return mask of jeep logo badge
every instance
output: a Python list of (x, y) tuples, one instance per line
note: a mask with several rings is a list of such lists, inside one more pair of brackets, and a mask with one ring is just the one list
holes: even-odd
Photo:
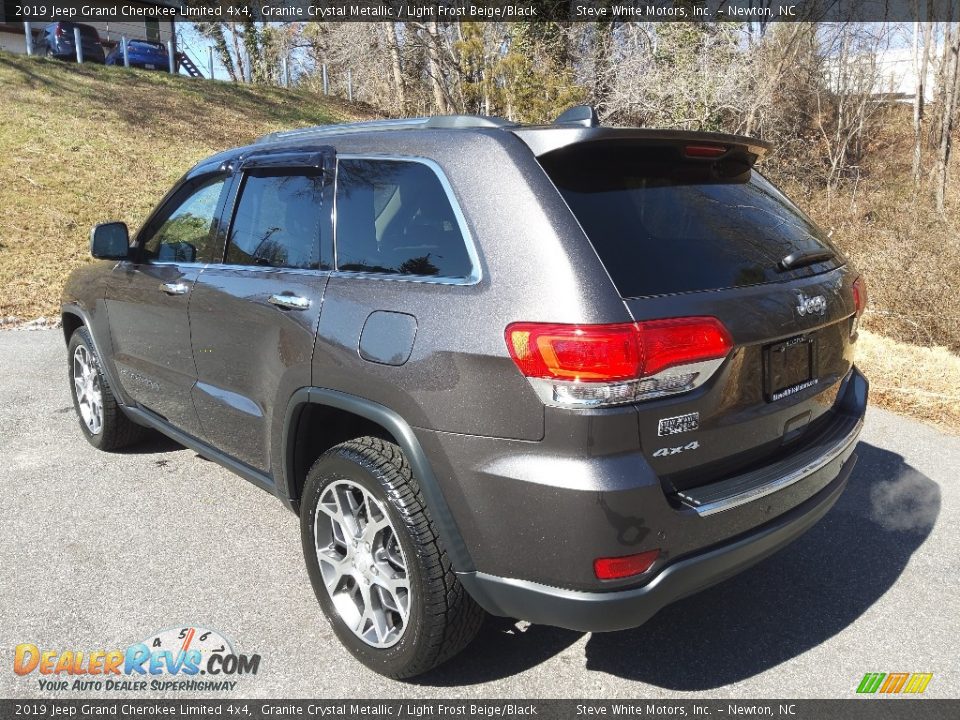
[(798, 292), (797, 298), (798, 302), (796, 308), (800, 316), (817, 314), (821, 315), (825, 315), (827, 304), (824, 295), (818, 295), (810, 297)]

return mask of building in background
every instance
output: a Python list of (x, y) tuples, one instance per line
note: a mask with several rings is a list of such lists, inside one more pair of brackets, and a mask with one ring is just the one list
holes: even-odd
[[(166, 18), (162, 20), (103, 21), (82, 21), (97, 30), (102, 44), (107, 52), (118, 44), (120, 38), (124, 36), (129, 39), (146, 40), (165, 44), (173, 39), (176, 53), (176, 38), (175, 23), (173, 19)], [(14, 9), (15, 5), (14, 0), (0, 0), (0, 50), (17, 53), (26, 53), (25, 27), (21, 19), (16, 18)], [(129, 0), (131, 5), (147, 7), (177, 7), (160, 0), (152, 2), (148, 0)], [(32, 22), (33, 36), (37, 37), (48, 22)]]

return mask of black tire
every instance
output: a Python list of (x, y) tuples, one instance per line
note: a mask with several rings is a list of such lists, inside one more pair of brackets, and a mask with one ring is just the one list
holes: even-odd
[[(105, 377), (88, 331), (85, 327), (80, 327), (73, 334), (68, 345), (68, 379), (74, 406), (82, 432), (90, 444), (99, 450), (112, 451), (126, 447), (141, 440), (146, 432), (144, 428), (132, 422), (125, 414), (117, 402)], [(92, 360), (96, 375), (95, 379), (101, 396), (101, 422), (99, 430), (95, 431), (87, 424), (82, 414), (75, 381), (76, 353), (81, 346)]]
[[(360, 662), (380, 674), (397, 679), (408, 678), (427, 672), (463, 650), (476, 637), (485, 613), (465, 591), (454, 573), (406, 457), (397, 445), (374, 437), (362, 437), (335, 446), (316, 461), (308, 473), (301, 505), (301, 532), (304, 555), (310, 579), (319, 602), (339, 639)], [(324, 583), (316, 551), (315, 522), (319, 502), (325, 488), (337, 480), (347, 480), (363, 487), (384, 506), (404, 555), (410, 590), (410, 606), (406, 624), (398, 641), (390, 647), (374, 647), (358, 637), (339, 614)]]

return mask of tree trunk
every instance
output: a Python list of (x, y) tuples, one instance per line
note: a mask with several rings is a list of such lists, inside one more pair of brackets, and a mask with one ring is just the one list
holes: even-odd
[(237, 23), (230, 22), (231, 36), (234, 48), (234, 54), (236, 66), (237, 82), (247, 82), (247, 75), (244, 64), (243, 53), (240, 46), (237, 29)]
[(389, 53), (396, 101), (400, 112), (404, 111), (406, 102), (403, 75), (399, 47), (398, 29), (396, 23), (391, 23), (384, 24), (384, 32)]
[(940, 140), (938, 150), (936, 173), (936, 205), (939, 213), (943, 215), (945, 208), (945, 199), (948, 176), (948, 166), (952, 145), (953, 123), (957, 102), (958, 66), (960, 62), (960, 23), (954, 23), (950, 28), (945, 39), (945, 58), (943, 78), (944, 85)]
[(932, 26), (930, 22), (918, 23), (914, 27), (914, 55), (916, 77), (913, 121), (914, 137), (914, 146), (912, 171), (915, 185), (919, 185), (921, 177), (921, 170), (923, 135), (923, 126), (926, 84), (929, 62), (930, 46), (932, 42)]
[(611, 92), (609, 73), (613, 44), (613, 26), (610, 20), (596, 23), (593, 53), (594, 59), (594, 71), (592, 101), (596, 109), (603, 115)]
[(443, 84), (439, 47), (439, 34), (437, 22), (433, 21), (427, 23), (427, 40), (428, 70), (430, 75), (435, 109), (440, 114), (448, 114), (448, 109)]

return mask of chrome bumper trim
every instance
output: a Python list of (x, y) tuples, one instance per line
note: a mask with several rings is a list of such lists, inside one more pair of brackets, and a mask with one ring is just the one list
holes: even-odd
[(699, 516), (707, 516), (740, 506), (793, 485), (826, 466), (840, 456), (857, 441), (863, 426), (862, 417), (847, 435), (821, 455), (806, 465), (764, 484), (722, 499), (698, 506), (693, 504), (693, 500), (682, 493), (677, 493), (687, 506), (695, 510)]

